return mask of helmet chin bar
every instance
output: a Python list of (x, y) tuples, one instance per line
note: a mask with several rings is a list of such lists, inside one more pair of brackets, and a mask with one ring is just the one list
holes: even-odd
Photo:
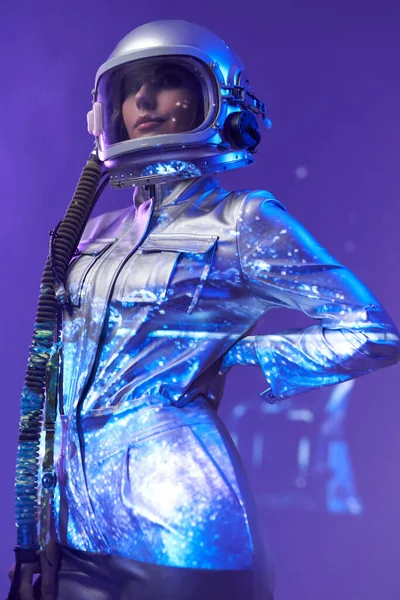
[(115, 188), (121, 188), (162, 183), (167, 181), (189, 179), (212, 173), (224, 171), (253, 164), (254, 160), (249, 152), (241, 150), (218, 154), (210, 152), (208, 156), (202, 151), (200, 156), (193, 155), (190, 160), (186, 151), (170, 151), (170, 158), (165, 151), (156, 156), (152, 153), (148, 158), (142, 155), (140, 162), (133, 160), (131, 155), (126, 155), (125, 162), (123, 156), (115, 160), (108, 160), (103, 163), (110, 175), (110, 185)]

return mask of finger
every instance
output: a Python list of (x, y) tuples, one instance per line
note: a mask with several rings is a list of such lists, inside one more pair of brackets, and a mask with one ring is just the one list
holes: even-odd
[(34, 600), (34, 596), (32, 584), (27, 583), (29, 582), (23, 582), (25, 583), (21, 583), (19, 590), (20, 598), (22, 600)]
[(35, 573), (39, 572), (40, 567), (39, 562), (35, 562), (37, 563), (23, 564), (21, 567), (21, 571), (19, 592), (21, 600), (34, 600), (33, 583), (33, 577)]
[(56, 574), (56, 570), (45, 558), (42, 562), (41, 585), (41, 598), (44, 600), (52, 600), (55, 596)]
[(11, 582), (14, 576), (15, 570), (15, 562), (10, 568), (8, 572), (8, 576), (10, 580)]
[(54, 542), (50, 541), (46, 546), (45, 550), (41, 556), (41, 596), (43, 600), (52, 600), (55, 598), (56, 584), (56, 575), (60, 556), (58, 547)]
[(33, 590), (32, 586), (34, 571), (31, 565), (22, 565), (21, 572), (21, 579), (20, 583), (19, 592), (21, 600), (34, 600)]
[(47, 543), (44, 554), (49, 562), (52, 566), (57, 567), (61, 556), (60, 550), (60, 546), (56, 543), (51, 540)]

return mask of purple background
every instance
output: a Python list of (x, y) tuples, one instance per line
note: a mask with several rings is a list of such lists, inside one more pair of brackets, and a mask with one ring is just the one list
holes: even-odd
[[(1, 354), (3, 411), (1, 445), (3, 459), (2, 492), (1, 596), (5, 596), (8, 586), (6, 575), (15, 542), (13, 507), (13, 481), (20, 394), (35, 313), (39, 281), (46, 256), (49, 230), (60, 220), (71, 197), (82, 168), (93, 144), (85, 125), (96, 70), (123, 35), (140, 24), (159, 18), (182, 18), (203, 24), (219, 34), (243, 59), (255, 91), (266, 102), (274, 126), (265, 136), (254, 167), (231, 173), (221, 181), (229, 188), (267, 188), (281, 200), (337, 258), (351, 268), (373, 291), (399, 325), (400, 317), (397, 276), (400, 172), (399, 71), (400, 45), (400, 5), (396, 2), (306, 0), (302, 2), (258, 0), (237, 4), (221, 0), (146, 2), (87, 0), (80, 2), (3, 1), (0, 23), (1, 110), (2, 234)], [(351, 600), (395, 600), (400, 597), (399, 492), (399, 411), (398, 388), (399, 366), (364, 377), (355, 386), (346, 427), (358, 484), (366, 509), (363, 517), (337, 517), (314, 513), (262, 511), (262, 519), (276, 563), (277, 579), (276, 600)], [(258, 393), (266, 387), (262, 374), (255, 370), (233, 369), (228, 378), (222, 417), (245, 395), (259, 402)], [(129, 191), (106, 191), (96, 210), (100, 212), (121, 207), (131, 202)], [(259, 332), (305, 322), (303, 316), (286, 311), (260, 324)]]

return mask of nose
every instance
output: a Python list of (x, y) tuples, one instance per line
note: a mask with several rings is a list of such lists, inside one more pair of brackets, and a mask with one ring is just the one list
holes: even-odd
[(143, 109), (148, 110), (155, 110), (157, 103), (157, 98), (155, 88), (148, 82), (144, 82), (141, 86), (135, 96), (136, 105), (139, 110)]

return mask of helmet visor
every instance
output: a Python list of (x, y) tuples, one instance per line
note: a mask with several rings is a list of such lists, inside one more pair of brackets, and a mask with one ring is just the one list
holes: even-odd
[(140, 140), (140, 146), (153, 145), (149, 138), (191, 132), (205, 126), (216, 112), (216, 104), (213, 100), (213, 91), (211, 83), (199, 61), (180, 56), (141, 59), (123, 65), (105, 73), (100, 77), (97, 92), (97, 101), (102, 104), (103, 122), (103, 133), (100, 137), (100, 142), (103, 149), (128, 140)]

